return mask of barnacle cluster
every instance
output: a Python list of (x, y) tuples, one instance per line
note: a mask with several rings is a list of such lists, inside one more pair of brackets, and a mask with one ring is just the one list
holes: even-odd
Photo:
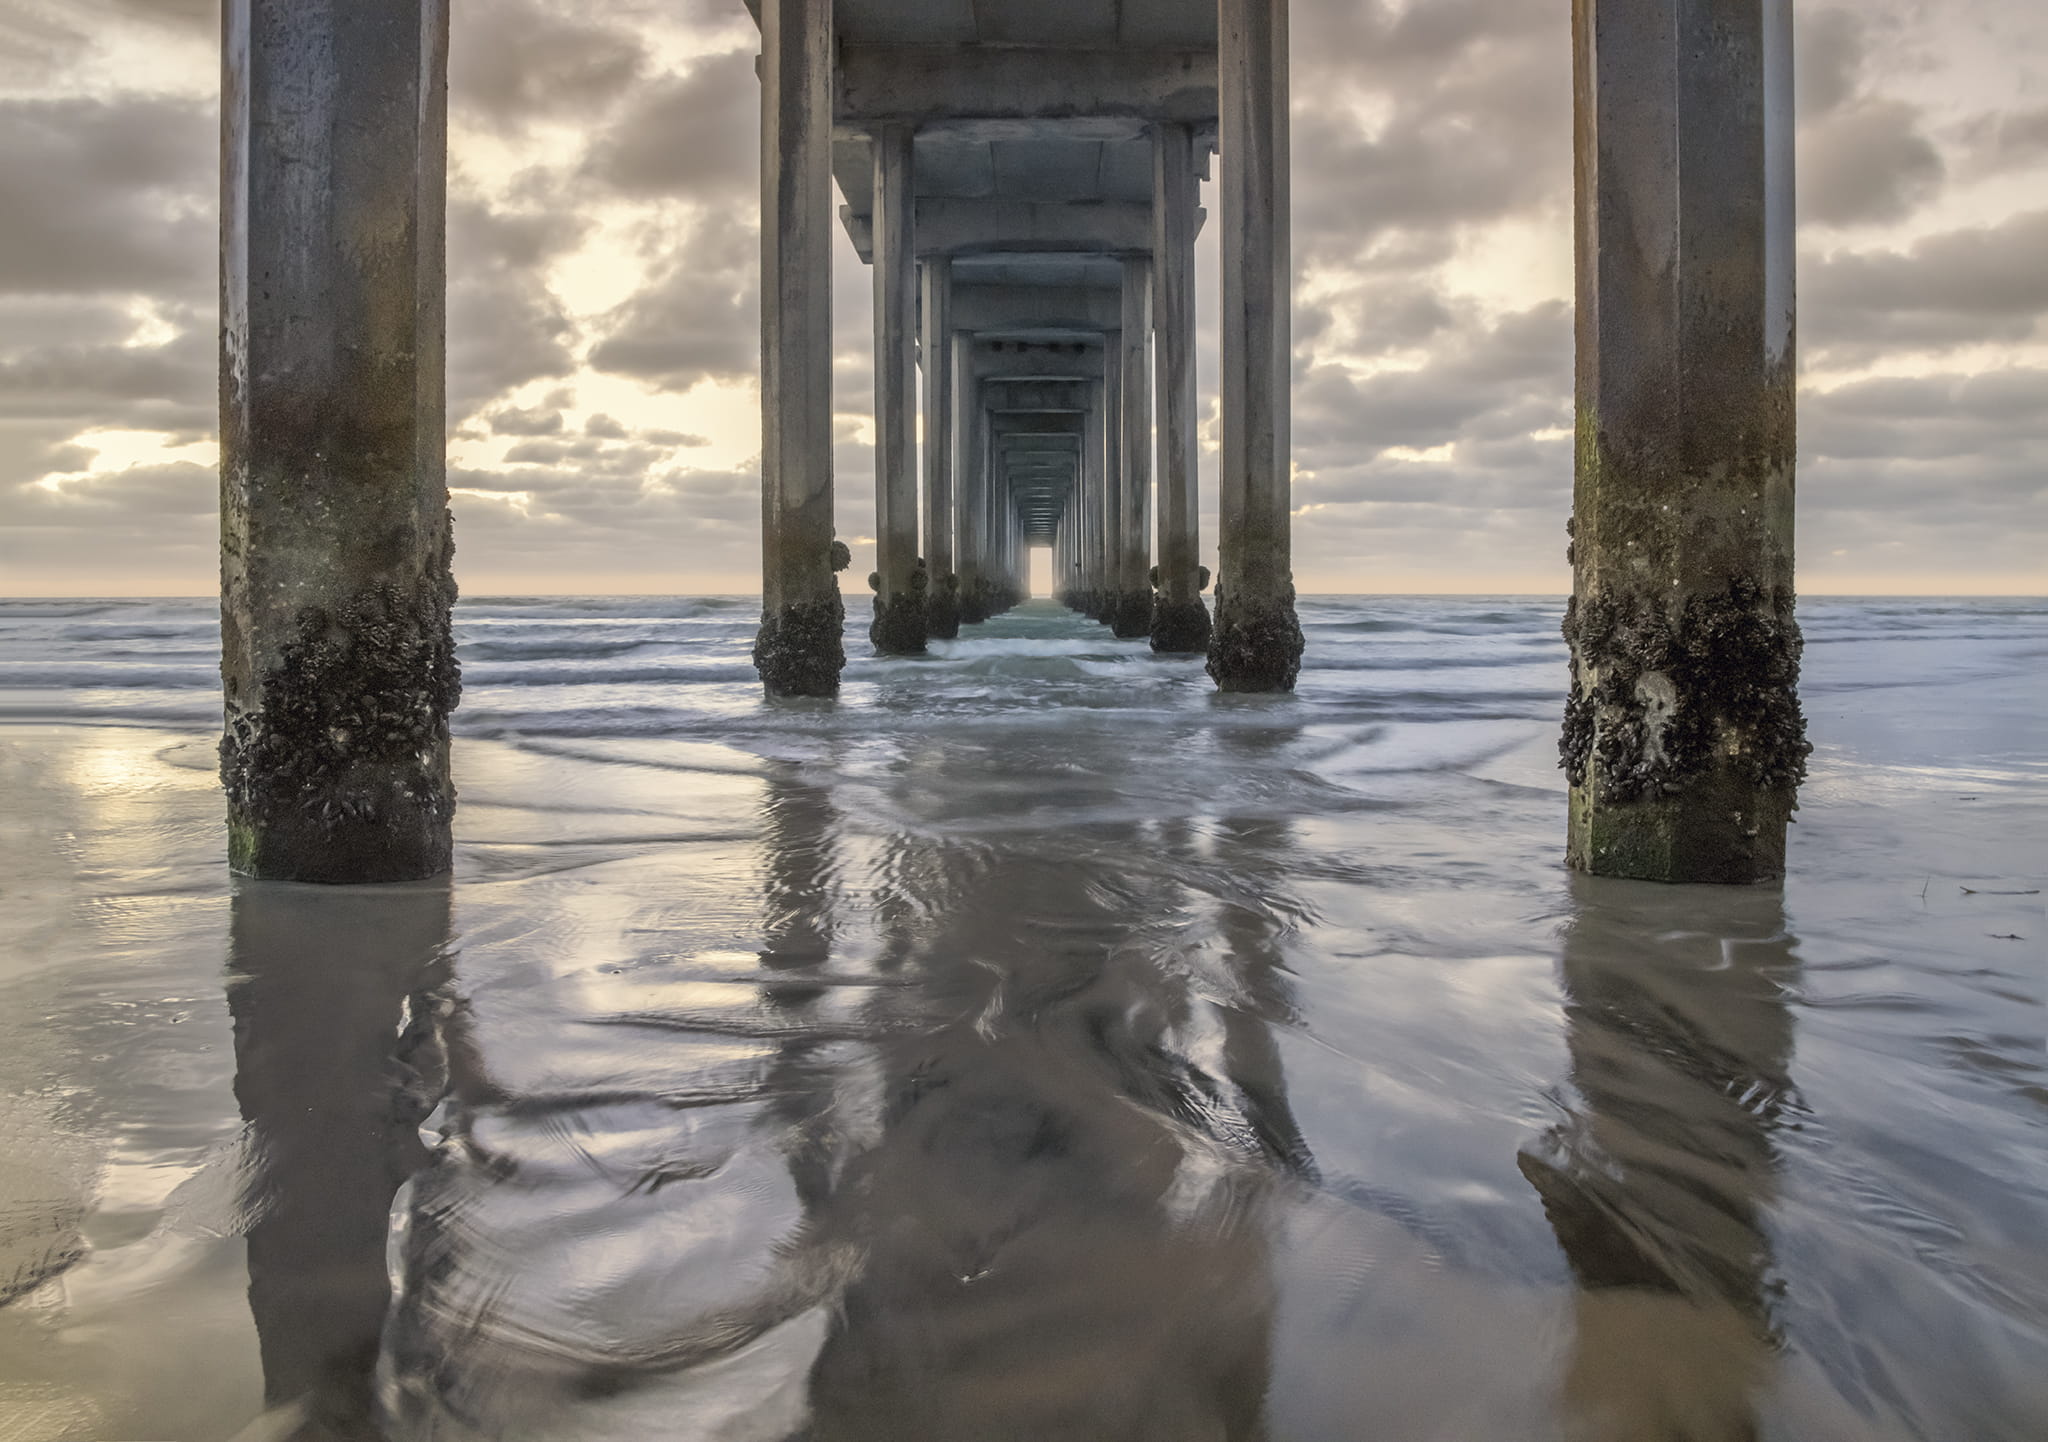
[(1803, 779), (1810, 746), (1795, 689), (1802, 645), (1790, 587), (1767, 589), (1750, 579), (1737, 579), (1720, 590), (1694, 592), (1674, 612), (1653, 595), (1597, 593), (1568, 603), (1563, 628), (1574, 659), (1574, 677), (1560, 740), (1560, 763), (1574, 787), (1596, 779), (1601, 800), (1623, 801), (1682, 792), (1723, 754), (1759, 789), (1790, 791)]
[(454, 806), (443, 763), (449, 716), (462, 689), (451, 631), (454, 584), (443, 567), (439, 582), (407, 590), (385, 581), (367, 585), (337, 607), (305, 606), (296, 613), (292, 635), (260, 682), (260, 706), (232, 713), (221, 746), (221, 776), (233, 811), (256, 826), (287, 819), (295, 829), (332, 831), (345, 825), (374, 825), (390, 820), (393, 807), (430, 820), (443, 820)]

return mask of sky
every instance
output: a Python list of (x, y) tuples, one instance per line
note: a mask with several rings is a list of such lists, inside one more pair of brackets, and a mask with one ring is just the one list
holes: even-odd
[[(457, 0), (451, 66), (449, 429), (458, 575), (469, 594), (758, 592), (758, 109), (754, 30), (739, 0)], [(1303, 592), (1561, 593), (1572, 468), (1570, 53), (1568, 0), (1294, 0), (1295, 567)], [(1799, 585), (1806, 594), (2041, 594), (2048, 572), (2048, 9), (2037, 0), (1806, 0), (1796, 8), (1800, 243)], [(206, 595), (216, 587), (217, 0), (0, 0), (0, 595)], [(871, 281), (842, 235), (834, 274), (837, 524), (865, 575), (873, 534)], [(1213, 226), (1200, 243), (1203, 536), (1214, 549), (1217, 258)]]

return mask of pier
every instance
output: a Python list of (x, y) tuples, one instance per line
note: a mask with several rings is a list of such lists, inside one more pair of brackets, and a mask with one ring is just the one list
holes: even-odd
[[(1058, 599), (1160, 654), (1198, 654), (1221, 692), (1289, 692), (1304, 653), (1291, 556), (1288, 0), (1090, 0), (1015, 6), (952, 0), (752, 0), (761, 35), (762, 617), (753, 657), (769, 697), (835, 697), (846, 658), (840, 575), (854, 559), (833, 528), (832, 253), (842, 231), (873, 270), (876, 468), (873, 648), (915, 655), (1023, 599), (1032, 547), (1051, 548)], [(233, 867), (249, 875), (342, 882), (434, 876), (450, 865), (453, 553), (443, 459), (447, 0), (228, 0), (224, 17), (222, 287), (223, 753)], [(1672, 881), (1756, 881), (1782, 874), (1785, 832), (1805, 757), (1792, 570), (1794, 359), (1789, 0), (1577, 0), (1573, 9), (1578, 263), (1578, 452), (1568, 636), (1573, 658), (1560, 758), (1571, 783), (1568, 861), (1594, 874)], [(1204, 223), (1221, 227), (1217, 560), (1212, 613), (1200, 550), (1194, 239)], [(1214, 172), (1215, 214), (1199, 207), (1200, 181)]]

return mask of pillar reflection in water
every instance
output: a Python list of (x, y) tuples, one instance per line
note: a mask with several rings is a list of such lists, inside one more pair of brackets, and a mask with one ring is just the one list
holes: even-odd
[(450, 893), (445, 883), (349, 888), (242, 881), (232, 897), (229, 1000), (234, 1029), (237, 1101), (247, 1124), (253, 1165), (246, 1204), (250, 1304), (258, 1332), (268, 1414), (258, 1431), (269, 1438), (348, 1439), (377, 1437), (371, 1385), (389, 1296), (386, 1246), (394, 1194), (428, 1157), (418, 1127), (440, 1098), (447, 1073), (440, 1030), (448, 1006)]
[(1586, 1442), (1630, 1442), (1651, 1436), (1682, 1442), (1745, 1442), (1757, 1436), (1756, 1398), (1772, 1375), (1774, 1268), (1767, 1218), (1777, 1190), (1773, 1134), (1797, 1105), (1789, 1080), (1794, 1030), (1784, 991), (1797, 964), (1777, 891), (1670, 888), (1575, 877), (1562, 966), (1574, 1102), (1566, 1118), (1518, 1160), (1537, 1193), (1577, 1281), (1576, 1334), (1562, 1389), (1568, 1437)]
[[(1091, 858), (1048, 856), (1038, 835), (1031, 850), (906, 842), (923, 856), (895, 856), (891, 873), (919, 883), (901, 914), (917, 918), (904, 968), (916, 976), (931, 1022), (879, 1042), (888, 1098), (882, 1139), (852, 1165), (835, 1204), (866, 1252), (814, 1372), (812, 1439), (1248, 1439), (1261, 1437), (1273, 1303), (1267, 1240), (1276, 1186), (1308, 1163), (1266, 1027), (1282, 1012), (1274, 934), (1240, 915), (1220, 948), (1178, 880), (1146, 859), (1190, 839), (1151, 825), (1094, 828)], [(1192, 984), (1205, 967), (1235, 974)]]
[(1292, 1020), (1283, 964), (1291, 842), (1283, 825), (1132, 822), (1005, 832), (1043, 799), (1043, 758), (932, 760), (888, 804), (973, 793), (988, 825), (966, 839), (942, 826), (858, 834), (858, 808), (791, 768), (771, 771), (762, 797), (759, 929), (746, 951), (653, 956), (552, 994), (482, 992), (451, 1033), (446, 1142), (410, 1188), (400, 1294), (385, 1340), (393, 1438), (718, 1436), (776, 1442), (1259, 1438), (1275, 1305), (1268, 1248), (1278, 1200), (1314, 1168), (1290, 1111), (1273, 1029)]
[(506, 995), (519, 1020), (504, 1026), (480, 997), (473, 1033), (453, 1046), (445, 1143), (414, 1185), (401, 1263), (403, 1283), (388, 1341), (393, 1437), (445, 1439), (711, 1437), (770, 1442), (798, 1434), (807, 1374), (854, 1251), (829, 1210), (847, 1149), (865, 1135), (858, 980), (836, 970), (837, 811), (825, 790), (776, 771), (763, 798), (758, 972), (744, 966), (746, 953), (720, 949), (710, 965), (691, 955), (652, 955), (591, 980), (573, 963), (562, 966), (571, 983)]

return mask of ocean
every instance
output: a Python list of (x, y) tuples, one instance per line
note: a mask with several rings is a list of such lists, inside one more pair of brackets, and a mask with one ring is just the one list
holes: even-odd
[(852, 603), (841, 701), (764, 703), (749, 661), (757, 600), (605, 597), (464, 600), (455, 876), (440, 884), (338, 889), (231, 880), (216, 782), (218, 632), (211, 600), (0, 600), (0, 1439), (803, 1439), (1445, 1439), (1908, 1439), (2034, 1442), (2048, 1434), (2047, 600), (1806, 599), (1803, 698), (1815, 747), (1782, 887), (1674, 887), (1584, 879), (1563, 869), (1561, 601), (1526, 597), (1305, 597), (1306, 667), (1292, 698), (1217, 696), (1200, 669), (1037, 601), (910, 660), (866, 657), (866, 608)]

